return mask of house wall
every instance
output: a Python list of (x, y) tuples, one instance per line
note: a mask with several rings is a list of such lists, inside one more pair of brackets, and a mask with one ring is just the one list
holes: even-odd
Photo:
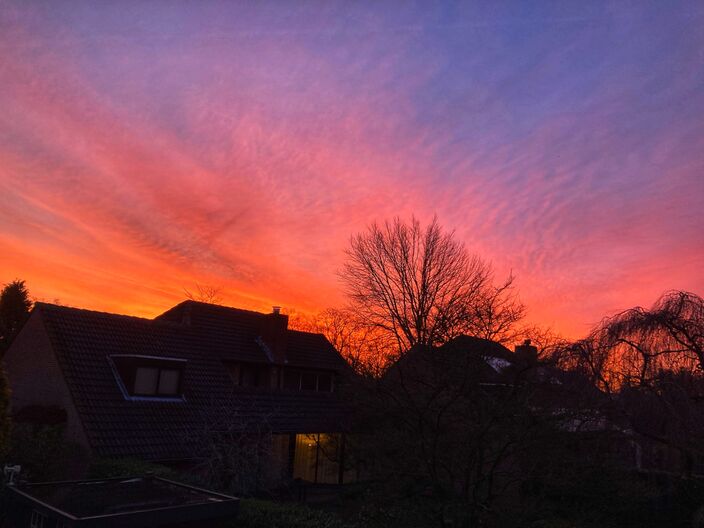
[(58, 361), (42, 319), (41, 310), (35, 310), (4, 356), (3, 361), (11, 391), (11, 406), (13, 413), (29, 405), (56, 406), (63, 408), (67, 414), (65, 433), (66, 440), (76, 443), (89, 451), (89, 444)]
[(271, 438), (271, 448), (268, 468), (269, 480), (273, 485), (277, 485), (289, 479), (291, 471), (289, 458), (290, 456), (290, 435), (286, 434), (274, 434)]

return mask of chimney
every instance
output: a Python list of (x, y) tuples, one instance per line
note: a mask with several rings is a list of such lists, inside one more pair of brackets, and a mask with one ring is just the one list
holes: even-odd
[(272, 354), (272, 358), (275, 363), (282, 364), (286, 362), (287, 333), (288, 323), (288, 315), (282, 314), (280, 306), (274, 306), (271, 313), (263, 316), (260, 331), (262, 341)]
[(538, 350), (536, 346), (532, 345), (530, 339), (526, 339), (523, 344), (515, 346), (515, 354), (517, 359), (523, 360), (529, 363), (533, 363), (537, 362), (538, 356)]

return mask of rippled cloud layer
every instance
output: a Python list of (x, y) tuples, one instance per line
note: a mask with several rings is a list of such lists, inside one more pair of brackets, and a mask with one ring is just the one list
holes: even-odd
[(462, 3), (412, 7), (409, 3), (189, 3), (55, 3), (0, 3), (0, 283), (23, 277), (38, 297), (86, 307), (152, 316), (178, 301), (195, 282), (222, 285), (227, 303), (262, 310), (275, 303), (300, 310), (314, 310), (343, 302), (336, 276), (349, 236), (374, 220), (414, 214), (425, 220), (435, 214), (476, 252), (493, 262), (499, 276), (513, 271), (533, 319), (576, 337), (605, 314), (637, 304), (650, 304), (663, 290), (675, 288), (704, 293), (704, 14), (701, 4), (551, 3), (512, 3), (474, 8)]

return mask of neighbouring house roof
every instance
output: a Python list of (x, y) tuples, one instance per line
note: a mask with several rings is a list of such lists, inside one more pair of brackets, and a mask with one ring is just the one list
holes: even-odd
[[(232, 360), (268, 363), (272, 361), (257, 342), (258, 319), (268, 315), (189, 301), (181, 304), (153, 320), (38, 303), (34, 309), (40, 313), (91, 446), (98, 455), (108, 457), (132, 456), (153, 460), (177, 460), (197, 456), (207, 432), (231, 430), (264, 430), (276, 433), (332, 432), (344, 430), (346, 411), (336, 394), (274, 391), (236, 387), (222, 362)], [(119, 387), (109, 357), (116, 354), (126, 354), (185, 359), (182, 402), (126, 400)], [(287, 330), (290, 364), (297, 366), (343, 371), (347, 364), (322, 335)], [(186, 325), (179, 311), (190, 310), (190, 319)]]
[(403, 377), (410, 381), (425, 383), (434, 379), (439, 383), (464, 383), (473, 380), (477, 382), (499, 383), (507, 381), (506, 368), (515, 366), (514, 354), (504, 346), (491, 340), (461, 335), (438, 347), (415, 346), (401, 356), (386, 374), (387, 378)]
[(523, 385), (531, 388), (529, 402), (531, 406), (549, 410), (559, 408), (564, 412), (571, 409), (596, 408), (604, 404), (603, 394), (578, 373), (564, 371), (542, 361), (532, 360), (511, 351), (501, 344), (487, 339), (461, 335), (438, 347), (414, 347), (401, 356), (385, 376), (388, 382), (401, 381), (410, 387), (416, 385), (421, 389), (425, 387), (452, 387), (470, 392), (475, 386), (493, 387)]

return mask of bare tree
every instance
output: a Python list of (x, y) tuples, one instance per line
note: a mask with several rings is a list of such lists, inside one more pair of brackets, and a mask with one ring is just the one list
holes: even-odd
[(290, 327), (294, 329), (323, 334), (358, 374), (367, 375), (377, 377), (395, 357), (392, 351), (396, 348), (389, 340), (389, 336), (376, 328), (365, 324), (356, 313), (348, 309), (329, 308), (312, 315), (292, 314), (289, 320)]
[(214, 304), (218, 304), (223, 302), (223, 296), (222, 298), (223, 286), (215, 286), (196, 283), (195, 286), (195, 290), (189, 290), (184, 287), (184, 293), (188, 299), (196, 301)]
[[(199, 421), (198, 427), (190, 427), (182, 431), (182, 441), (199, 450), (198, 463), (195, 471), (209, 486), (234, 493), (243, 494), (266, 491), (280, 480), (281, 475), (277, 475), (273, 447), (274, 436), (270, 424), (271, 415), (275, 410), (271, 408), (269, 413), (262, 414), (262, 409), (253, 401), (249, 401), (232, 393), (233, 401), (213, 402), (207, 412), (201, 412), (198, 417)], [(259, 417), (253, 421), (252, 415)]]
[[(525, 317), (526, 310), (524, 305), (519, 301), (514, 289), (514, 276), (510, 275), (504, 282), (496, 286), (489, 283), (481, 291), (471, 302), (464, 305), (465, 312), (458, 324), (458, 330), (465, 334), (496, 341), (502, 343), (514, 343), (524, 337), (528, 333), (528, 329), (518, 327), (518, 323)], [(490, 274), (489, 279), (493, 278)]]
[(524, 308), (512, 294), (513, 277), (497, 287), (492, 284), (493, 275), (490, 266), (477, 256), (468, 252), (463, 244), (455, 239), (454, 232), (443, 231), (436, 217), (424, 229), (415, 217), (408, 223), (396, 218), (381, 225), (374, 223), (364, 232), (352, 237), (347, 254), (348, 259), (340, 274), (351, 303), (350, 310), (367, 325), (381, 330), (393, 337), (398, 351), (402, 352), (416, 345), (434, 345), (444, 342), (461, 333), (468, 333), (492, 337), (506, 335), (513, 324), (523, 317)]

